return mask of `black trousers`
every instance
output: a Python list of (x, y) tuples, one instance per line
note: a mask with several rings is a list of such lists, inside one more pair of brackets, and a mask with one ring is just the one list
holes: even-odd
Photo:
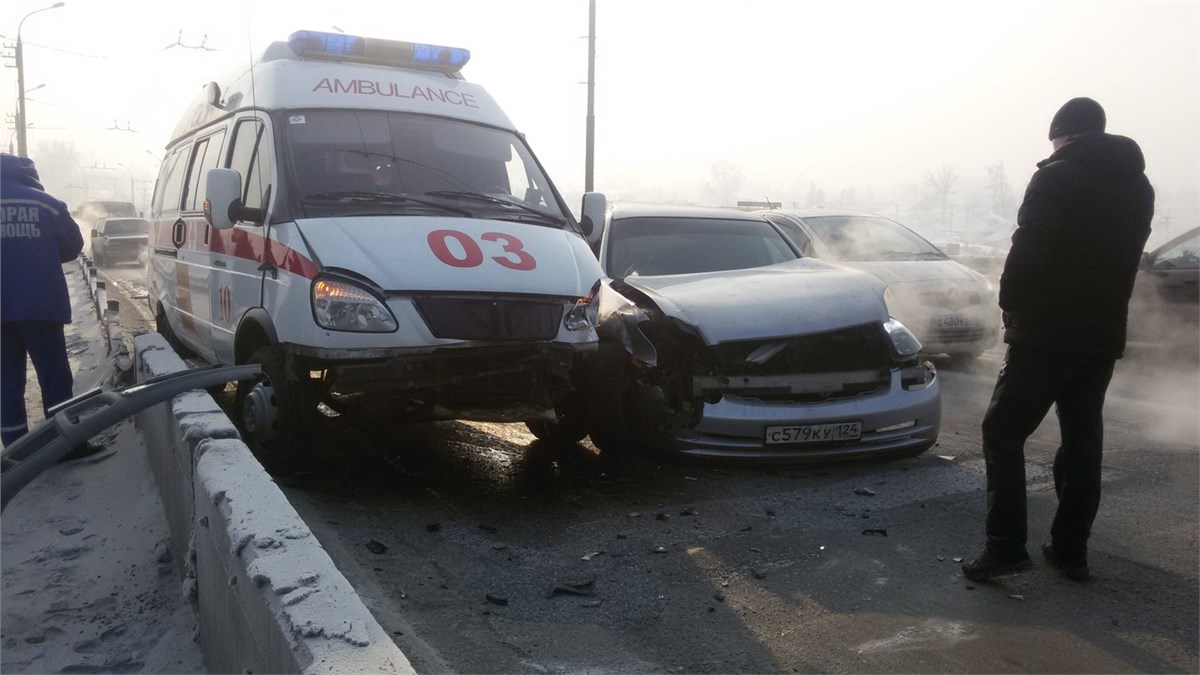
[(986, 524), (988, 550), (1001, 559), (1024, 558), (1027, 539), (1026, 482), (1024, 444), (1041, 423), (1052, 404), (1056, 405), (1061, 431), (1061, 443), (1054, 460), (1053, 470), (1058, 506), (1050, 534), (1057, 554), (1068, 564), (1086, 563), (1087, 541), (1100, 503), (1103, 435), (1102, 409), (1116, 360), (1043, 351), (1026, 346), (1010, 344), (982, 425), (983, 450), (986, 462), (988, 510)]
[(27, 356), (32, 361), (39, 383), (44, 411), (72, 397), (73, 377), (66, 347), (63, 322), (49, 321), (19, 321), (0, 323), (0, 441), (7, 447), (28, 432), (25, 398), (27, 379)]

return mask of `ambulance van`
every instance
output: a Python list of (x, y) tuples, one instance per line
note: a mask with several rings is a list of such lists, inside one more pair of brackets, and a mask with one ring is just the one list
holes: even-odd
[(460, 75), (470, 53), (463, 49), (301, 30), (267, 48), (259, 61), (225, 81), (206, 85), (171, 135), (152, 202), (148, 298), (159, 330), (179, 352), (219, 364), (261, 363), (265, 377), (238, 385), (234, 412), (247, 441), (265, 463), (282, 469), (309, 460), (322, 414), (404, 421), (456, 419), (526, 422), (538, 436), (584, 435), (570, 415), (581, 396), (571, 380), (581, 360), (596, 349), (595, 312), (588, 300), (602, 272), (585, 239), (590, 222), (577, 223), (522, 136), (488, 93)]

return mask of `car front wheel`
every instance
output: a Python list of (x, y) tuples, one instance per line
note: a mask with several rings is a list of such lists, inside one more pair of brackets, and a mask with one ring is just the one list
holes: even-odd
[(247, 444), (267, 469), (273, 472), (288, 472), (303, 468), (311, 461), (316, 445), (314, 435), (316, 431), (317, 399), (311, 385), (302, 377), (303, 373), (284, 350), (275, 347), (257, 349), (251, 356), (249, 362), (262, 364), (263, 377), (257, 380), (239, 382), (235, 402), (235, 410)]

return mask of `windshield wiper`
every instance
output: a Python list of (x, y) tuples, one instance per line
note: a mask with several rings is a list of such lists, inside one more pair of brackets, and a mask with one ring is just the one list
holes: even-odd
[(328, 200), (344, 202), (359, 202), (379, 204), (396, 204), (409, 203), (418, 204), (458, 214), (467, 217), (475, 216), (471, 211), (439, 202), (420, 198), (405, 194), (378, 193), (363, 191), (330, 191), (310, 194), (305, 196), (304, 199)]
[(424, 193), (428, 196), (462, 199), (485, 202), (508, 207), (514, 207), (537, 216), (556, 225), (561, 225), (565, 223), (565, 219), (552, 215), (525, 204), (481, 193), (465, 191), (439, 190), (441, 191), (431, 191)]

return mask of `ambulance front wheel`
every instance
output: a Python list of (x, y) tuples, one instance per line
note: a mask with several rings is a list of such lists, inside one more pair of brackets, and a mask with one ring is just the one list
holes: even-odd
[(299, 370), (283, 350), (274, 347), (259, 349), (251, 355), (249, 362), (262, 364), (263, 377), (255, 381), (239, 382), (235, 404), (246, 443), (267, 469), (273, 472), (290, 472), (304, 468), (311, 461), (315, 448), (314, 436), (317, 401), (311, 389), (302, 378)]

